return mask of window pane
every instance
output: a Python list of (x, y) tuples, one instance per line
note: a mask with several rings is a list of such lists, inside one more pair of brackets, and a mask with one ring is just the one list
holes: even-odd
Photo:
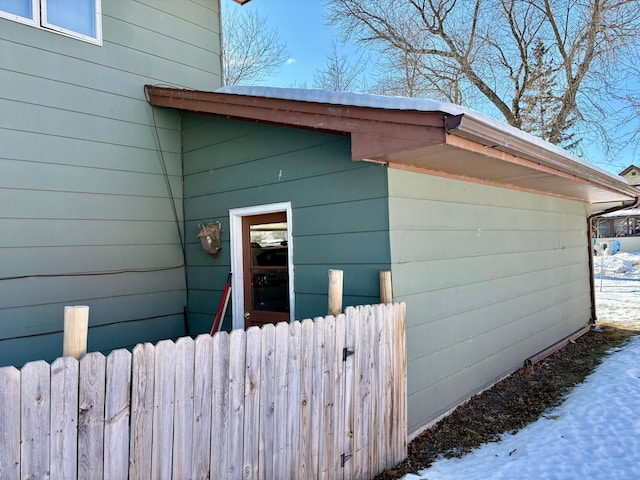
[(250, 226), (250, 238), (252, 255), (251, 266), (287, 266), (288, 262), (287, 233), (287, 222), (278, 223), (260, 224)]
[(628, 223), (626, 218), (622, 218), (624, 219), (616, 219), (614, 220), (614, 224), (615, 236), (623, 236), (627, 234), (628, 227)]
[(95, 0), (47, 0), (46, 5), (47, 23), (90, 37), (96, 38), (95, 17), (95, 10), (96, 4)]
[(596, 236), (600, 238), (605, 238), (612, 237), (612, 221), (608, 219), (598, 218), (600, 219), (596, 219), (596, 222), (594, 226)]
[(250, 225), (252, 306), (254, 311), (289, 312), (289, 284), (288, 269), (287, 222), (282, 222)]
[(25, 18), (33, 19), (32, 4), (31, 0), (0, 0), (0, 11), (6, 12), (15, 15)]
[(253, 294), (252, 303), (253, 310), (279, 312), (289, 312), (288, 274), (287, 270), (260, 270), (254, 269), (252, 272), (252, 290)]

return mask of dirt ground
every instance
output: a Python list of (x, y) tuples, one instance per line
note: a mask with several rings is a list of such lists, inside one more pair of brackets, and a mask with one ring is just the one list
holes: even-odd
[(522, 368), (484, 392), (474, 397), (458, 408), (450, 415), (412, 441), (408, 448), (408, 458), (394, 468), (386, 471), (375, 478), (379, 480), (398, 479), (408, 473), (415, 473), (429, 466), (441, 455), (448, 458), (461, 456), (483, 443), (501, 440), (501, 434), (515, 432), (538, 418), (547, 410), (561, 403), (568, 389), (580, 382), (594, 370), (608, 350), (622, 344), (636, 333), (608, 327), (598, 327), (535, 365)]

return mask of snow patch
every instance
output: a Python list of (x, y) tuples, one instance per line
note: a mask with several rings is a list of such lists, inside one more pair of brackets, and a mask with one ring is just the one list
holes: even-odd
[[(488, 443), (459, 459), (440, 459), (418, 475), (406, 475), (403, 480), (485, 480), (546, 479), (581, 480), (640, 479), (640, 369), (637, 362), (640, 357), (640, 337), (636, 337), (626, 347), (615, 350), (584, 382), (573, 389), (564, 403), (514, 435), (503, 435), (500, 443)], [(640, 252), (621, 252), (614, 255), (594, 257), (597, 321), (625, 328), (640, 330)], [(601, 291), (599, 276), (603, 273)]]

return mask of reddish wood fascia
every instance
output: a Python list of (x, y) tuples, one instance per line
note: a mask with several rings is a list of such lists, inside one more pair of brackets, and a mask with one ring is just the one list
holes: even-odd
[(217, 116), (297, 128), (309, 129), (342, 135), (350, 135), (352, 143), (352, 156), (354, 160), (370, 159), (374, 160), (389, 154), (412, 150), (432, 145), (439, 145), (445, 143), (444, 114), (436, 112), (424, 112), (401, 110), (388, 110), (354, 106), (347, 106), (271, 98), (147, 86), (146, 91), (151, 105)]

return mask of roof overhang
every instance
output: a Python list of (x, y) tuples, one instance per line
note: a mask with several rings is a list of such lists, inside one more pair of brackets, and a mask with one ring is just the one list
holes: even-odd
[(594, 204), (629, 201), (638, 197), (638, 191), (622, 179), (572, 159), (566, 152), (537, 140), (530, 141), (520, 135), (465, 114), (455, 115), (440, 111), (401, 110), (228, 93), (208, 92), (149, 86), (145, 86), (150, 105), (223, 117), (319, 131), (351, 136), (352, 159), (384, 163), (393, 168), (405, 169), (571, 199)]
[(631, 164), (622, 171), (618, 173), (620, 174), (618, 175), (622, 176), (628, 173), (633, 170), (640, 170), (640, 168), (633, 164)]

